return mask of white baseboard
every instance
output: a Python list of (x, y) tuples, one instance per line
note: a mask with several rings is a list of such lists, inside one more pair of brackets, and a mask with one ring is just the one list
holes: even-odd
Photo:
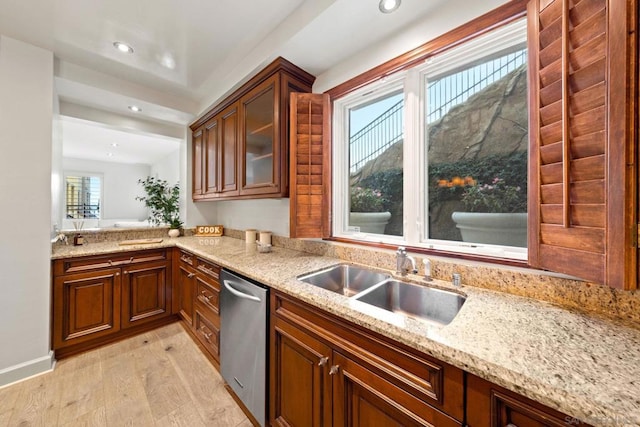
[(2, 387), (17, 382), (21, 381), (30, 377), (44, 373), (52, 370), (55, 362), (53, 351), (50, 351), (48, 355), (22, 363), (0, 370), (0, 387)]

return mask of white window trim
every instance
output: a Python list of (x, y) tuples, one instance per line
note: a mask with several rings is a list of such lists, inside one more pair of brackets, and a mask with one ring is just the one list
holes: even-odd
[[(444, 240), (427, 239), (428, 229), (423, 219), (427, 217), (426, 204), (428, 198), (425, 172), (427, 168), (419, 166), (428, 164), (425, 140), (426, 78), (433, 79), (486, 57), (491, 52), (500, 52), (518, 46), (526, 47), (526, 19), (523, 18), (465, 43), (463, 50), (457, 47), (428, 59), (422, 64), (372, 83), (334, 101), (333, 118), (333, 236), (369, 242), (403, 245), (456, 253), (520, 260), (527, 260), (527, 248), (522, 248)], [(348, 115), (351, 108), (393, 92), (404, 86), (404, 142), (413, 141), (414, 143), (405, 143), (403, 149), (403, 236), (396, 236), (348, 231), (349, 151), (349, 138)], [(418, 197), (414, 197), (417, 186)]]
[(82, 172), (70, 170), (68, 171), (64, 171), (63, 176), (63, 185), (66, 187), (63, 189), (64, 199), (62, 206), (63, 214), (63, 219), (66, 219), (67, 203), (66, 182), (68, 176), (85, 177), (100, 177), (100, 209), (98, 218), (92, 218), (95, 220), (101, 220), (103, 216), (104, 210), (104, 174), (102, 173)]

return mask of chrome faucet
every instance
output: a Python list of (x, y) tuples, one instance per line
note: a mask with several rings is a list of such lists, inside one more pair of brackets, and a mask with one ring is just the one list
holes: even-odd
[(68, 238), (65, 233), (59, 232), (52, 241), (52, 243), (55, 243), (60, 241), (64, 243), (66, 245), (68, 245)]
[[(409, 271), (415, 275), (418, 271), (416, 267), (415, 259), (412, 257), (407, 255), (406, 247), (398, 247), (396, 254), (396, 273), (402, 275), (402, 276), (406, 275)], [(411, 265), (411, 270), (406, 266), (409, 261)]]

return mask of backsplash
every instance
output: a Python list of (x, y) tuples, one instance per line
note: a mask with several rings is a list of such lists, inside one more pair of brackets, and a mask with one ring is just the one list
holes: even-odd
[[(411, 253), (415, 257), (420, 276), (424, 273), (422, 259), (427, 258), (432, 262), (432, 278), (450, 282), (453, 273), (460, 273), (463, 284), (540, 300), (571, 309), (601, 314), (607, 317), (631, 321), (636, 324), (640, 323), (640, 291), (623, 291), (592, 283), (560, 276), (556, 274), (531, 269), (512, 267), (438, 257), (427, 257)], [(340, 259), (344, 261), (392, 270), (396, 268), (394, 251), (342, 243), (308, 239), (294, 239), (273, 235), (272, 245)], [(244, 239), (242, 231), (225, 229), (225, 235), (240, 239)]]

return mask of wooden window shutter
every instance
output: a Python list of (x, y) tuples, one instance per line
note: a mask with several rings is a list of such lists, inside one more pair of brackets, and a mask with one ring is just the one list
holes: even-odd
[(325, 94), (297, 93), (293, 92), (290, 99), (290, 237), (295, 238), (329, 237), (330, 233), (331, 162), (329, 96)]
[(625, 289), (636, 288), (636, 195), (635, 149), (637, 137), (633, 118), (637, 111), (637, 69), (635, 0), (532, 0), (529, 4), (530, 142), (531, 147), (529, 209), (529, 262), (532, 266), (572, 275), (591, 281)]

